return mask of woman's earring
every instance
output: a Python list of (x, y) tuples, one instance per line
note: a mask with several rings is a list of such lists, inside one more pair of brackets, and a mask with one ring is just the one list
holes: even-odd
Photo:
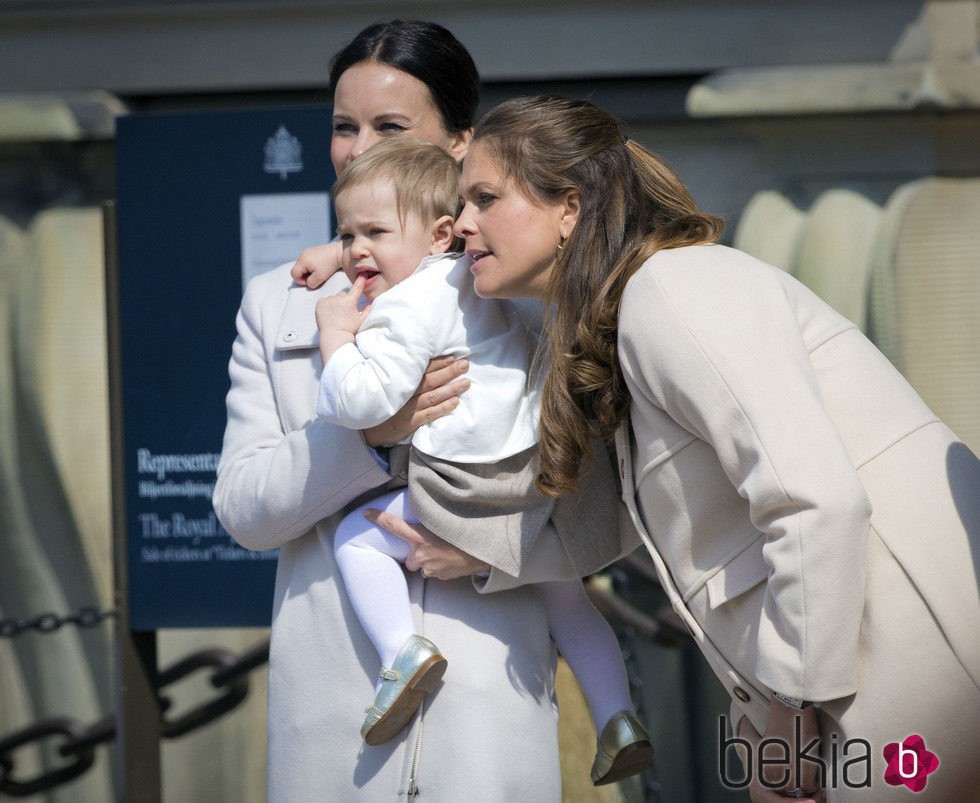
[(560, 254), (568, 238), (560, 234), (560, 239), (557, 248), (557, 252)]

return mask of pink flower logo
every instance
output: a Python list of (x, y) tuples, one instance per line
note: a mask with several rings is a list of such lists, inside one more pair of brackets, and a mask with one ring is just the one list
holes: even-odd
[(883, 748), (883, 756), (888, 763), (883, 779), (892, 786), (905, 785), (911, 792), (920, 792), (926, 787), (927, 776), (936, 770), (940, 763), (938, 756), (926, 749), (924, 739), (919, 735), (913, 733), (900, 742), (891, 742)]

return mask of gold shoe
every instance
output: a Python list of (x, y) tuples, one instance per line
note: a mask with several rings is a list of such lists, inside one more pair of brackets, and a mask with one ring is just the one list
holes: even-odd
[(628, 710), (624, 710), (610, 717), (597, 741), (597, 752), (591, 771), (592, 782), (596, 786), (612, 783), (641, 772), (652, 763), (654, 752), (648, 731), (636, 716)]
[(380, 688), (371, 707), (366, 709), (366, 717), (361, 729), (361, 734), (368, 745), (379, 745), (391, 739), (405, 727), (420, 706), (425, 695), (435, 690), (447, 667), (447, 661), (439, 652), (435, 644), (419, 635), (411, 635), (397, 655), (391, 668), (381, 668), (379, 675), (386, 681)]

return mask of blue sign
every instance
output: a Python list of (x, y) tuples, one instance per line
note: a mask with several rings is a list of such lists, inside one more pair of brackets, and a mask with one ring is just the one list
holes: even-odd
[(328, 241), (333, 230), (328, 191), (335, 177), (329, 159), (330, 109), (312, 108), (172, 114), (140, 114), (121, 118), (117, 125), (117, 206), (122, 403), (130, 617), (132, 630), (197, 627), (268, 626), (271, 614), (276, 552), (251, 552), (237, 545), (219, 525), (210, 502), (225, 423), (225, 399), (235, 317), (245, 283), (251, 276), (296, 257), (305, 246)]

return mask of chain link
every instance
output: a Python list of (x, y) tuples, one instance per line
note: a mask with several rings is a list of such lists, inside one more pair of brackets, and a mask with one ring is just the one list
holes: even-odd
[[(216, 672), (222, 670), (226, 672), (236, 664), (236, 657), (231, 652), (221, 649), (209, 649), (192, 653), (159, 674), (155, 685), (161, 707), (161, 735), (166, 738), (177, 738), (210, 722), (239, 705), (248, 696), (249, 682), (246, 675), (235, 675), (223, 685), (215, 681)], [(179, 717), (169, 718), (166, 714), (173, 704), (169, 697), (159, 695), (159, 691), (200, 670), (209, 668), (213, 670), (210, 680), (212, 688), (224, 691), (221, 695), (190, 710)]]
[[(208, 649), (191, 653), (157, 674), (153, 684), (156, 690), (160, 715), (160, 732), (165, 739), (177, 738), (210, 723), (239, 705), (247, 697), (249, 690), (248, 674), (268, 661), (269, 643), (266, 639), (238, 656), (225, 649)], [(46, 718), (0, 738), (0, 793), (19, 798), (36, 794), (73, 780), (88, 770), (94, 762), (94, 747), (116, 738), (116, 715), (111, 713), (87, 727), (77, 720), (67, 717)], [(199, 670), (212, 670), (208, 683), (218, 692), (217, 696), (204, 701), (177, 717), (168, 717), (167, 713), (172, 706), (171, 697), (159, 693)], [(56, 737), (63, 739), (55, 752), (67, 761), (61, 767), (48, 768), (30, 779), (17, 777), (16, 751)], [(58, 619), (58, 627), (69, 621), (83, 627), (82, 620), (92, 620), (94, 611), (102, 622), (105, 613), (94, 609), (83, 609), (75, 615)], [(35, 623), (44, 617), (34, 617), (28, 629), (39, 629)], [(41, 627), (52, 627), (46, 618)]]
[(90, 746), (85, 746), (71, 754), (71, 762), (28, 780), (18, 780), (14, 777), (16, 765), (12, 757), (13, 751), (22, 746), (42, 742), (53, 736), (65, 737), (66, 741), (60, 745), (57, 752), (62, 756), (67, 756), (65, 749), (70, 741), (81, 736), (83, 728), (78, 721), (67, 717), (59, 717), (39, 721), (0, 740), (0, 791), (14, 797), (26, 797), (72, 780), (87, 771), (94, 762), (94, 749)]
[(85, 606), (73, 613), (63, 616), (53, 613), (44, 613), (29, 619), (0, 619), (0, 638), (13, 638), (27, 631), (34, 631), (45, 634), (57, 631), (63, 626), (70, 624), (83, 629), (95, 627), (108, 618), (114, 616), (114, 611), (108, 610), (103, 610), (93, 606)]

